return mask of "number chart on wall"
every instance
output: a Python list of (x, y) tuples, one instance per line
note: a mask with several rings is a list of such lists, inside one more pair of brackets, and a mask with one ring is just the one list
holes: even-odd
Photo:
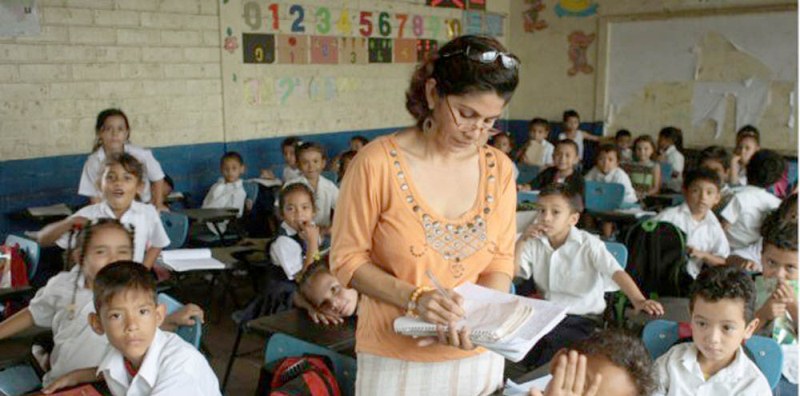
[[(437, 49), (439, 45), (461, 34), (482, 34), (503, 37), (505, 15), (487, 10), (487, 0), (422, 0), (370, 1), (323, 0), (307, 1), (222, 0), (220, 15), (223, 75), (227, 131), (237, 133), (242, 123), (248, 124), (242, 134), (244, 138), (273, 133), (284, 134), (280, 124), (287, 119), (276, 109), (293, 107), (291, 117), (298, 118), (296, 107), (314, 108), (316, 104), (328, 102), (337, 106), (348, 106), (347, 98), (357, 91), (368, 91), (376, 79), (366, 77), (384, 73), (398, 77), (385, 79), (386, 89), (394, 92), (401, 99), (405, 88), (400, 81), (407, 82), (412, 66)], [(300, 132), (299, 123), (313, 131), (313, 121), (288, 122), (288, 129)], [(337, 127), (347, 129), (347, 121)], [(403, 117), (404, 110), (393, 111)], [(338, 122), (343, 118), (334, 114)]]

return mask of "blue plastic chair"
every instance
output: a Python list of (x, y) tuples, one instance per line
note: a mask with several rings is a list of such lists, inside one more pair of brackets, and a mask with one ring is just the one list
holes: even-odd
[(18, 396), (26, 394), (41, 388), (42, 384), (34, 369), (28, 363), (22, 363), (0, 368), (0, 394), (11, 396)]
[(176, 212), (160, 212), (160, 218), (170, 240), (170, 244), (165, 249), (177, 249), (183, 247), (188, 237), (189, 225), (188, 217), (184, 214)]
[(320, 174), (329, 180), (335, 183), (337, 182), (338, 176), (336, 172), (330, 171), (324, 171)]
[[(188, 343), (189, 343), (199, 350), (202, 336), (202, 325), (200, 322), (199, 318), (196, 318), (194, 326), (181, 326), (176, 329), (175, 333)], [(161, 292), (158, 296), (158, 303), (166, 305), (167, 315), (172, 314), (184, 306), (184, 305), (176, 300), (172, 297)]]
[(518, 205), (523, 203), (528, 202), (534, 203), (538, 201), (539, 192), (527, 191), (520, 191), (518, 192), (517, 193), (517, 203)]
[[(756, 364), (768, 380), (770, 387), (774, 389), (780, 379), (783, 362), (783, 353), (779, 345), (770, 338), (759, 336), (753, 336), (745, 342), (745, 352)], [(680, 326), (677, 322), (662, 320), (654, 320), (645, 325), (642, 336), (645, 346), (653, 359), (657, 358), (667, 352), (680, 338)]]
[(585, 181), (585, 193), (584, 202), (587, 211), (594, 212), (603, 212), (612, 211), (620, 208), (624, 197), (624, 188), (621, 184), (615, 183), (610, 183), (591, 181)]
[(354, 358), (347, 356), (341, 354), (282, 333), (276, 333), (271, 336), (268, 341), (265, 350), (265, 365), (274, 362), (286, 357), (299, 356), (306, 354), (324, 355), (331, 359), (333, 366), (333, 371), (341, 390), (342, 394), (346, 396), (351, 396), (355, 394), (356, 362)]
[(607, 250), (612, 254), (617, 261), (620, 266), (624, 269), (627, 267), (628, 251), (626, 246), (623, 243), (604, 241)]
[(530, 183), (537, 176), (540, 171), (540, 166), (528, 165), (521, 163), (517, 163), (517, 167), (519, 172), (517, 178), (517, 183)]
[(259, 189), (258, 187), (258, 183), (254, 182), (246, 181), (248, 182), (243, 182), (243, 187), (246, 193), (246, 200), (250, 200), (251, 202), (255, 202), (257, 198)]
[(19, 245), (20, 249), (24, 251), (28, 259), (27, 266), (28, 264), (28, 279), (33, 279), (34, 276), (37, 270), (41, 255), (39, 243), (23, 237), (11, 234), (6, 237), (5, 244), (9, 246)]
[(660, 165), (661, 175), (661, 185), (660, 187), (664, 188), (667, 182), (671, 179), (672, 169), (672, 164), (668, 162), (660, 162), (659, 165)]

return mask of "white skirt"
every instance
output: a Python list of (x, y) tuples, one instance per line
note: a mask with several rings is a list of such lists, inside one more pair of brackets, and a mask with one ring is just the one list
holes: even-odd
[(463, 359), (439, 362), (417, 362), (400, 360), (363, 353), (357, 353), (356, 396), (412, 396), (425, 395), (448, 396), (465, 396), (488, 395), (503, 387), (504, 358), (493, 352), (486, 352), (475, 356)]

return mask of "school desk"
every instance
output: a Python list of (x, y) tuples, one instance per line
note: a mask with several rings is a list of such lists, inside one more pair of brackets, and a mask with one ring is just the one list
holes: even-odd
[[(220, 224), (229, 221), (235, 220), (238, 214), (238, 210), (233, 208), (194, 208), (192, 209), (186, 209), (182, 211), (189, 219), (192, 223), (206, 224), (210, 223), (216, 232), (219, 239), (222, 244), (225, 245), (227, 240), (225, 237), (226, 233), (221, 232)], [(226, 232), (231, 228), (227, 227)]]
[(248, 330), (267, 337), (275, 333), (283, 333), (331, 350), (355, 357), (355, 328), (356, 322), (355, 317), (347, 318), (343, 324), (337, 325), (327, 325), (317, 324), (312, 321), (304, 310), (295, 309), (257, 318), (247, 323)]

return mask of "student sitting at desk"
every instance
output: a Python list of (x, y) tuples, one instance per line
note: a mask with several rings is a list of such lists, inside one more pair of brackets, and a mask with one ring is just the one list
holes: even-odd
[(144, 264), (148, 268), (152, 268), (162, 248), (168, 246), (170, 242), (156, 209), (152, 205), (144, 204), (135, 200), (136, 193), (142, 190), (144, 171), (141, 163), (128, 153), (119, 153), (110, 156), (106, 160), (102, 175), (101, 186), (104, 198), (102, 202), (84, 207), (68, 218), (45, 227), (37, 234), (38, 242), (43, 246), (50, 246), (55, 243), (64, 250), (73, 245), (74, 241), (70, 240), (68, 231), (77, 225), (82, 226), (89, 220), (104, 218), (113, 218), (133, 228), (135, 233), (133, 259)]
[(279, 208), (282, 220), (279, 231), (279, 235), (267, 245), (268, 254), (273, 265), (280, 267), (283, 271), (287, 280), (294, 280), (296, 275), (319, 258), (319, 243), (320, 233), (319, 228), (313, 220), (316, 209), (313, 193), (308, 185), (298, 182), (294, 182), (284, 186), (279, 195)]
[(537, 218), (540, 236), (525, 240), (519, 240), (516, 244), (516, 275), (525, 279), (533, 279), (536, 287), (543, 294), (545, 299), (568, 306), (567, 317), (539, 342), (529, 353), (524, 360), (529, 367), (537, 367), (548, 362), (558, 350), (592, 335), (606, 306), (603, 296), (604, 292), (619, 287), (632, 302), (635, 309), (653, 315), (662, 315), (664, 311), (660, 303), (646, 298), (632, 279), (617, 262), (599, 238), (575, 227), (583, 209), (583, 204), (581, 196), (562, 184), (548, 187), (540, 192), (538, 203), (540, 209)]
[(295, 305), (306, 310), (311, 318), (315, 323), (330, 324), (337, 324), (342, 323), (344, 319), (355, 314), (358, 302), (358, 292), (354, 289), (347, 288), (341, 284), (337, 278), (331, 274), (327, 260), (318, 260), (313, 263), (297, 276), (298, 290), (292, 298)]
[[(237, 217), (241, 217), (244, 209), (246, 199), (246, 195), (241, 178), (245, 171), (245, 165), (242, 156), (236, 152), (227, 152), (222, 157), (220, 161), (220, 170), (223, 176), (211, 187), (202, 204), (202, 208), (233, 208), (238, 209), (238, 213)], [(227, 220), (216, 225), (221, 233), (225, 233), (227, 226)], [(218, 229), (212, 224), (208, 222), (207, 226), (210, 231), (216, 234)]]
[(553, 166), (549, 167), (540, 173), (528, 184), (522, 184), (518, 186), (519, 191), (540, 190), (550, 185), (558, 183), (563, 183), (567, 185), (575, 192), (583, 195), (584, 187), (584, 180), (580, 173), (575, 169), (579, 162), (578, 151), (578, 146), (573, 140), (565, 139), (556, 143), (553, 155)]
[[(27, 308), (0, 323), (0, 339), (7, 338), (35, 326), (51, 328), (53, 333), (53, 347), (49, 354), (36, 352), (37, 360), (45, 374), (42, 381), (45, 388), (58, 378), (74, 370), (98, 365), (108, 344), (105, 338), (92, 333), (88, 320), (88, 313), (93, 312), (92, 293), (95, 278), (99, 270), (118, 259), (131, 260), (133, 252), (133, 234), (116, 219), (100, 219), (77, 232), (77, 248), (67, 254), (68, 259), (76, 259), (78, 264), (68, 271), (61, 272), (50, 279), (45, 287), (39, 289)], [(203, 311), (194, 304), (188, 304), (181, 309), (170, 315), (162, 326), (166, 330), (173, 330), (181, 325), (194, 325), (194, 317), (203, 318)]]
[(71, 372), (59, 379), (45, 391), (49, 393), (62, 388), (103, 378), (113, 396), (134, 395), (202, 395), (219, 396), (220, 392), (217, 378), (204, 356), (193, 346), (174, 334), (158, 329), (165, 317), (165, 306), (157, 303), (156, 282), (151, 273), (137, 263), (129, 261), (116, 261), (97, 272), (93, 291), (94, 311), (88, 315), (92, 330), (99, 336), (108, 339), (109, 348), (104, 348), (105, 353), (98, 366)]
[(761, 239), (754, 243), (744, 248), (733, 250), (726, 260), (726, 264), (739, 266), (748, 271), (755, 272), (762, 272), (762, 262), (763, 238), (770, 228), (774, 228), (776, 223), (797, 223), (798, 219), (798, 195), (795, 193), (785, 199), (777, 209), (769, 214), (765, 219), (761, 228)]

